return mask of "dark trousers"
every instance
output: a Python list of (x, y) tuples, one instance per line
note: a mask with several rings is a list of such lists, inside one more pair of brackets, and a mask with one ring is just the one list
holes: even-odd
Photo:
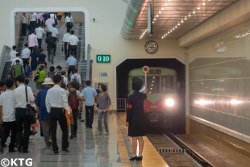
[(26, 113), (26, 108), (16, 108), (15, 114), (16, 118), (17, 134), (16, 141), (17, 145), (21, 150), (21, 147), (24, 151), (28, 150), (28, 146), (30, 133), (31, 124), (27, 121), (25, 111)]
[(93, 121), (94, 117), (94, 106), (85, 106), (85, 115), (86, 123), (86, 127), (91, 128), (92, 128)]
[(39, 47), (40, 49), (42, 45), (42, 37), (41, 39), (37, 38)]
[(51, 47), (49, 48), (48, 49), (48, 59), (53, 65), (54, 63), (54, 59), (56, 52), (56, 48), (52, 47)]
[(65, 59), (67, 59), (69, 55), (68, 46), (68, 42), (64, 42), (64, 49)]
[(22, 30), (21, 34), (22, 36), (26, 36), (27, 32), (27, 24), (22, 23)]
[(72, 51), (72, 53), (78, 60), (77, 51), (77, 45), (70, 45), (69, 48), (70, 51)]
[(68, 79), (70, 82), (70, 75), (72, 72), (72, 75), (76, 67), (73, 65), (69, 65), (68, 70)]
[(24, 71), (27, 65), (28, 65), (29, 59), (30, 58), (24, 58), (22, 59), (23, 61), (23, 65)]
[(1, 142), (2, 146), (4, 145), (7, 139), (10, 134), (11, 131), (11, 137), (9, 146), (9, 150), (14, 150), (15, 143), (16, 139), (16, 121), (12, 121), (14, 122), (4, 122), (3, 124), (4, 130), (4, 134)]
[(31, 50), (31, 54), (33, 52), (33, 48), (35, 47), (29, 47), (29, 49)]
[(78, 124), (77, 123), (78, 109), (77, 110), (73, 110), (72, 108), (73, 120), (73, 124), (71, 126), (71, 136), (75, 136), (76, 137), (77, 136), (77, 132)]
[(67, 122), (64, 110), (63, 108), (51, 108), (50, 115), (50, 126), (52, 142), (52, 147), (54, 151), (58, 151), (57, 138), (56, 134), (57, 128), (57, 121), (58, 121), (62, 131), (62, 149), (67, 148), (68, 148), (69, 145), (68, 140), (68, 129)]

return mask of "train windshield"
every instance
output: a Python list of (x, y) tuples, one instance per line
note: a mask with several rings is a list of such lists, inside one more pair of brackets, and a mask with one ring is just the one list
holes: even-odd
[[(147, 76), (147, 92), (150, 93), (167, 93), (174, 92), (176, 88), (175, 80), (174, 76), (161, 76), (158, 75), (154, 76)], [(144, 83), (145, 81), (145, 77), (140, 77), (143, 81)], [(141, 91), (144, 91), (145, 89), (145, 82), (144, 85)]]

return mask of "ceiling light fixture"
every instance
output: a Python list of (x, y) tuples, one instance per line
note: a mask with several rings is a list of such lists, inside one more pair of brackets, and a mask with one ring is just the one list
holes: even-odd
[[(188, 20), (188, 17), (192, 17), (191, 16), (196, 14), (197, 12), (196, 13), (196, 8), (198, 10), (199, 10), (202, 8), (199, 6), (195, 8), (195, 10), (192, 11), (187, 14), (189, 15), (184, 16), (183, 19), (182, 19), (173, 27), (165, 34), (161, 37), (163, 39), (170, 34), (175, 30), (182, 24), (187, 20)], [(207, 3), (203, 2), (202, 5), (205, 6), (206, 4)], [(169, 4), (165, 3), (164, 5), (166, 6)], [(211, 2), (211, 0), (206, 0), (209, 2)], [(168, 0), (169, 2), (172, 0)]]

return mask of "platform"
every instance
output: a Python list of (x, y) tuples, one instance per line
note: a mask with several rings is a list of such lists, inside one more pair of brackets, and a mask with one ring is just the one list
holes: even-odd
[[(86, 129), (84, 121), (77, 124), (79, 125), (78, 134), (76, 139), (70, 140), (69, 153), (61, 152), (59, 148), (59, 155), (55, 155), (52, 151), (44, 150), (45, 145), (43, 139), (38, 132), (35, 136), (30, 137), (29, 154), (17, 153), (11, 153), (7, 152), (6, 148), (4, 154), (0, 154), (0, 159), (7, 158), (32, 158), (33, 166), (46, 167), (58, 166), (63, 167), (108, 167), (128, 167), (133, 166), (150, 167), (155, 166), (160, 167), (164, 167), (168, 166), (157, 152), (145, 136), (145, 149), (143, 153), (144, 158), (142, 162), (133, 162), (129, 161), (130, 154), (131, 148), (131, 144), (129, 139), (127, 135), (126, 127), (121, 118), (125, 117), (124, 116), (124, 112), (121, 116), (115, 112), (111, 112), (109, 118), (110, 136), (101, 135), (97, 135), (97, 114), (95, 117), (93, 129)], [(60, 149), (61, 143), (61, 131), (58, 127), (58, 145)]]

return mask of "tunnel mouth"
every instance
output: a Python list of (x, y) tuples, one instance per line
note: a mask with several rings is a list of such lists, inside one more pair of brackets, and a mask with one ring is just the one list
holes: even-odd
[[(178, 107), (174, 110), (166, 109), (152, 110), (146, 111), (148, 108), (145, 111), (147, 120), (147, 124), (149, 132), (152, 133), (158, 131), (173, 132), (171, 133), (181, 134), (185, 133), (185, 65), (178, 60), (174, 58), (169, 58), (159, 59), (127, 59), (117, 66), (116, 71), (117, 99), (127, 99), (130, 94), (133, 93), (129, 90), (130, 85), (129, 84), (130, 72), (136, 69), (143, 72), (143, 66), (147, 66), (152, 69), (168, 69), (176, 72), (176, 89), (175, 93), (178, 98)], [(123, 111), (126, 109), (120, 109), (117, 103), (118, 111)], [(162, 94), (160, 93), (158, 97)], [(144, 103), (144, 108), (146, 107)]]

